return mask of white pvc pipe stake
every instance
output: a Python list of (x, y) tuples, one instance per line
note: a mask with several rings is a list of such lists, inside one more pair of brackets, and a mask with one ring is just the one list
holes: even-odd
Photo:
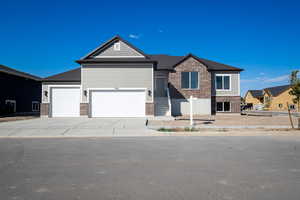
[(194, 122), (193, 124), (193, 96), (190, 96), (190, 126), (193, 126)]

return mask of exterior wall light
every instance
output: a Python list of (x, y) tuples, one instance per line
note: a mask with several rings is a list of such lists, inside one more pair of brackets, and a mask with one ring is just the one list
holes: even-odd
[(48, 91), (44, 91), (44, 96), (48, 97)]
[(152, 96), (152, 91), (150, 90), (148, 90), (148, 96)]
[(84, 90), (84, 96), (88, 97), (87, 96), (87, 90)]

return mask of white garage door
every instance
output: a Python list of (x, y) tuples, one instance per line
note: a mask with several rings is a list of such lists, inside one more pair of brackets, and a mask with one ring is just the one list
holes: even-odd
[(52, 110), (52, 117), (76, 117), (80, 116), (80, 88), (52, 88), (51, 92), (52, 92), (51, 104)]
[(102, 90), (100, 91), (91, 91), (91, 117), (145, 117), (145, 90)]

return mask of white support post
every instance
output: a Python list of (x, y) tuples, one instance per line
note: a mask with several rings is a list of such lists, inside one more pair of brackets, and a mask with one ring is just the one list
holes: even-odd
[(193, 126), (194, 125), (193, 120), (193, 96), (190, 96), (190, 126)]

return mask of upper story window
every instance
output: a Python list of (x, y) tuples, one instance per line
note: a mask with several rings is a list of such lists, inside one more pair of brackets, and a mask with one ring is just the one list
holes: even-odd
[(216, 90), (230, 90), (231, 76), (229, 75), (221, 74), (217, 74), (216, 77)]
[(181, 88), (184, 89), (198, 89), (199, 87), (199, 73), (197, 72), (181, 72)]
[(114, 42), (114, 50), (116, 51), (120, 51), (120, 42), (116, 42), (115, 44)]

